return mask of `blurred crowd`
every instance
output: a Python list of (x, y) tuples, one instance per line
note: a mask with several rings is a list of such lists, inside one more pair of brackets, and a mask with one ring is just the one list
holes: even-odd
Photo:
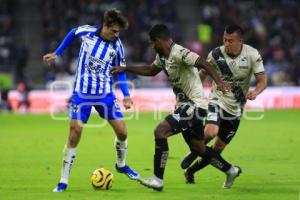
[(201, 23), (211, 27), (213, 36), (211, 42), (204, 45), (205, 54), (212, 48), (221, 44), (224, 24), (233, 23), (241, 24), (245, 31), (244, 39), (246, 43), (251, 45), (259, 50), (263, 57), (266, 72), (269, 79), (268, 85), (282, 86), (283, 85), (300, 85), (300, 1), (294, 0), (289, 0), (267, 1), (268, 0), (242, 1), (227, 0), (225, 1), (212, 0), (208, 1), (200, 1), (201, 9), (199, 13), (202, 19)]
[[(182, 30), (177, 11), (179, 10), (174, 1), (170, 0), (89, 0), (40, 0), (39, 8), (42, 24), (41, 30), (36, 30), (36, 34), (41, 33), (43, 37), (41, 54), (54, 51), (66, 35), (72, 28), (87, 24), (94, 25), (101, 24), (104, 12), (111, 8), (119, 8), (129, 21), (129, 28), (120, 34), (125, 48), (126, 60), (128, 65), (136, 65), (146, 63), (150, 64), (153, 60), (155, 55), (153, 50), (149, 47), (148, 32), (151, 26), (156, 23), (166, 23), (171, 30), (175, 41), (192, 49), (202, 56), (206, 56), (210, 50), (222, 44), (224, 25), (232, 23), (240, 24), (245, 31), (244, 38), (245, 43), (257, 48), (260, 52), (263, 58), (269, 86), (285, 86), (289, 85), (300, 86), (300, 0), (280, 0), (271, 2), (267, 0), (245, 0), (241, 1), (233, 0), (226, 0), (222, 1), (216, 0), (203, 1), (197, 0), (200, 7), (197, 12), (188, 14), (194, 14), (198, 24), (196, 34), (198, 38), (194, 41), (183, 37), (186, 30)], [(24, 72), (29, 58), (30, 47), (24, 47), (18, 36), (16, 25), (18, 20), (16, 10), (20, 9), (19, 4), (20, 0), (0, 0), (0, 110), (9, 110), (9, 103), (7, 103), (7, 94), (10, 89), (16, 89), (22, 101), (16, 106), (26, 110), (30, 106), (27, 100), (29, 89), (27, 80), (31, 75)], [(63, 80), (72, 81), (76, 70), (76, 65), (80, 41), (78, 40), (56, 60), (54, 64), (45, 69), (45, 78), (46, 87), (55, 80)], [(128, 78), (134, 82), (135, 87), (165, 87), (167, 83), (165, 75), (161, 72), (158, 76), (149, 78), (128, 74)]]
[[(269, 85), (299, 85), (300, 73), (299, 67), (300, 63), (300, 5), (299, 1), (293, 0), (285, 0), (275, 1), (270, 4), (270, 1), (242, 1), (226, 0), (224, 1), (213, 0), (209, 1), (200, 1), (199, 15), (201, 20), (199, 24), (207, 26), (211, 29), (211, 40), (205, 41), (194, 41), (194, 45), (188, 45), (204, 57), (211, 49), (221, 44), (224, 25), (231, 23), (236, 23), (241, 25), (245, 30), (246, 34), (244, 35), (245, 43), (249, 44), (258, 49), (261, 53), (263, 57), (266, 70), (269, 80)], [(121, 36), (126, 52), (127, 64), (146, 63), (150, 63), (154, 57), (153, 53), (148, 44), (147, 33), (152, 24), (159, 22), (164, 22), (169, 26), (174, 34), (175, 41), (181, 43), (182, 31), (179, 24), (174, 2), (170, 0), (145, 0), (115, 1), (105, 0), (101, 1), (93, 0), (44, 0), (41, 6), (41, 10), (43, 22), (43, 35), (44, 53), (52, 51), (57, 47), (69, 30), (79, 25), (88, 24), (101, 24), (104, 11), (112, 7), (120, 8), (129, 21), (130, 26)], [(48, 68), (46, 75), (47, 83), (74, 74), (76, 66), (76, 59), (80, 43), (76, 42), (70, 49), (64, 53), (60, 60), (59, 58), (53, 67)], [(129, 75), (130, 79), (139, 80), (133, 75)], [(165, 77), (157, 77), (158, 81), (163, 81)]]
[[(240, 24), (245, 30), (244, 38), (246, 43), (251, 45), (259, 50), (263, 56), (265, 67), (269, 80), (269, 85), (300, 85), (300, 2), (296, 0), (280, 0), (271, 2), (266, 0), (244, 1), (226, 0), (222, 1), (214, 0), (197, 2), (200, 6), (198, 16), (200, 26), (212, 31), (204, 31), (198, 28), (198, 40), (183, 44), (183, 34), (187, 30), (182, 30), (180, 22), (174, 1), (168, 0), (130, 0), (126, 1), (120, 0), (41, 0), (39, 9), (41, 14), (42, 26), (41, 32), (43, 36), (43, 45), (42, 54), (54, 51), (71, 28), (86, 24), (101, 24), (104, 12), (108, 9), (114, 7), (120, 9), (129, 21), (129, 28), (120, 35), (125, 47), (126, 58), (127, 64), (151, 63), (154, 57), (154, 52), (149, 48), (147, 32), (153, 24), (160, 22), (166, 23), (170, 27), (176, 42), (186, 45), (205, 57), (212, 48), (221, 45), (223, 32), (225, 24), (234, 23)], [(15, 89), (19, 81), (27, 81), (24, 72), (29, 55), (28, 49), (19, 45), (14, 38), (17, 34), (15, 24), (15, 9), (18, 5), (19, 0), (0, 0), (0, 88), (3, 92), (3, 79), (5, 79), (5, 86), (13, 84)], [(78, 53), (80, 43), (77, 41), (57, 59), (55, 64), (45, 70), (45, 82), (50, 83), (55, 80), (71, 79), (75, 72)], [(148, 87), (163, 86), (155, 83), (165, 82), (165, 77), (160, 75), (151, 79), (144, 79), (128, 73), (129, 79), (134, 80), (137, 87), (147, 86), (147, 84), (140, 83), (148, 80)], [(13, 78), (3, 77), (6, 72), (13, 74)], [(202, 33), (210, 33), (209, 38)]]
[(12, 60), (13, 42), (14, 22), (13, 8), (15, 4), (14, 1), (5, 0), (1, 0), (0, 15), (0, 70), (3, 72), (11, 70), (13, 59)]
[[(180, 36), (177, 21), (177, 17), (174, 6), (171, 0), (137, 0), (125, 1), (119, 0), (115, 1), (107, 0), (103, 0), (99, 1), (95, 0), (44, 0), (41, 6), (43, 25), (44, 53), (50, 52), (55, 50), (64, 37), (72, 28), (87, 24), (92, 25), (101, 24), (104, 12), (108, 9), (114, 7), (120, 9), (129, 21), (129, 28), (120, 34), (125, 50), (127, 64), (138, 63), (151, 62), (154, 57), (154, 52), (149, 48), (148, 41), (148, 31), (152, 25), (159, 22), (163, 22), (167, 24), (175, 34), (176, 38)], [(78, 41), (70, 47), (69, 50), (64, 53), (61, 58), (56, 61), (55, 65), (49, 68), (46, 74), (47, 82), (59, 79), (63, 79), (75, 73), (76, 67), (76, 60), (78, 55), (79, 43)], [(137, 80), (137, 77), (131, 74), (127, 74), (131, 80)]]
[(15, 12), (15, 8), (17, 5), (17, 0), (0, 0), (0, 62), (0, 110), (8, 110), (11, 108), (7, 102), (8, 91), (21, 82), (25, 85), (25, 74), (24, 70), (26, 66), (28, 58), (28, 49), (20, 44), (16, 43), (16, 29), (15, 25), (16, 19)]
[(0, 5), (1, 3), (0, 10), (0, 72), (4, 73), (7, 72), (13, 72), (14, 78), (13, 82), (18, 82), (24, 80), (25, 76), (24, 69), (26, 66), (28, 58), (28, 51), (26, 47), (21, 44), (16, 42), (16, 34), (17, 36), (15, 24), (16, 20), (15, 11), (14, 11), (17, 4), (17, 0), (0, 0)]
[[(211, 37), (211, 41), (207, 42), (196, 41), (199, 45), (191, 45), (190, 48), (201, 46), (199, 53), (204, 56), (213, 48), (221, 44), (224, 25), (231, 23), (236, 23), (241, 25), (245, 29), (246, 33), (244, 37), (245, 42), (258, 49), (261, 53), (263, 57), (267, 74), (269, 79), (269, 85), (299, 85), (300, 80), (300, 5), (299, 1), (287, 0), (275, 1), (270, 4), (270, 1), (238, 1), (228, 0), (224, 1), (212, 0), (210, 1), (200, 1), (201, 8), (199, 12), (201, 21), (198, 23), (210, 26), (212, 30)], [(121, 35), (125, 47), (127, 62), (129, 64), (144, 63), (150, 63), (153, 58), (153, 52), (149, 48), (147, 36), (148, 29), (155, 23), (160, 22), (167, 23), (174, 34), (175, 40), (180, 43), (182, 38), (182, 31), (179, 27), (177, 16), (174, 3), (170, 0), (133, 0), (129, 1), (89, 0), (44, 0), (41, 6), (43, 18), (44, 53), (52, 51), (57, 47), (69, 30), (79, 25), (88, 24), (100, 24), (104, 11), (112, 7), (116, 7), (122, 10), (129, 21), (129, 29)], [(65, 52), (61, 59), (57, 60), (54, 66), (49, 68), (46, 74), (47, 81), (52, 81), (75, 73), (76, 67), (76, 59), (79, 46), (78, 42), (71, 46), (70, 50)], [(129, 78), (137, 80), (135, 76), (129, 74)], [(164, 80), (164, 77), (158, 77), (157, 80)]]

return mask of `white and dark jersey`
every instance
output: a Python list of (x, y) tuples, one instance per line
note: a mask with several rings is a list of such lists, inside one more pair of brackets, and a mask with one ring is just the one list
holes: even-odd
[[(230, 114), (240, 116), (244, 105), (240, 103), (235, 93), (236, 91), (232, 90), (233, 87), (240, 88), (241, 94), (242, 95), (246, 96), (249, 89), (250, 80), (253, 74), (257, 74), (264, 73), (264, 69), (263, 62), (261, 56), (257, 50), (249, 45), (243, 44), (241, 53), (237, 57), (233, 58), (229, 57), (225, 52), (224, 46), (219, 47), (220, 51), (222, 55), (220, 56), (214, 57), (213, 53), (217, 48), (209, 53), (207, 60), (210, 63), (214, 66), (217, 72), (223, 80), (229, 82), (231, 86), (231, 91), (225, 94), (218, 90), (214, 81), (213, 86), (209, 98), (211, 103), (214, 103), (218, 105)], [(226, 62), (232, 74), (228, 78), (228, 74), (224, 73), (224, 69), (219, 69), (223, 65), (219, 63)]]
[(121, 66), (125, 66), (124, 49), (120, 39), (118, 38), (114, 41), (109, 41), (105, 40), (100, 37), (100, 27), (94, 26), (84, 25), (73, 29), (68, 35), (56, 52), (59, 55), (62, 51), (68, 44), (64, 44), (65, 41), (67, 43), (76, 38), (80, 37), (82, 42), (79, 54), (78, 61), (77, 69), (75, 78), (74, 91), (75, 93), (79, 93), (85, 95), (97, 95), (113, 93), (112, 92), (113, 77), (110, 75), (109, 71), (111, 67), (116, 65)]
[(198, 69), (194, 67), (196, 62), (199, 57), (197, 54), (177, 44), (173, 43), (170, 54), (168, 58), (166, 58), (157, 54), (153, 65), (158, 68), (163, 69), (167, 76), (172, 86), (174, 92), (176, 96), (177, 105), (183, 102), (188, 101), (192, 101), (198, 107), (205, 109), (207, 109), (207, 102), (204, 97), (204, 95), (202, 83), (198, 75)]

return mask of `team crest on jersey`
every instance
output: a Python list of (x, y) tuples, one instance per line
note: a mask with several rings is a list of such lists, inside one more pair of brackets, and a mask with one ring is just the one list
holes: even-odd
[(245, 56), (244, 55), (241, 59), (241, 62), (246, 62), (247, 61), (247, 57)]
[(79, 109), (78, 105), (74, 105), (73, 108), (73, 112), (78, 113)]
[(240, 64), (242, 64), (238, 67), (241, 69), (248, 69), (249, 67), (247, 64), (247, 57), (246, 56), (242, 56), (240, 62), (241, 60)]
[(126, 65), (126, 61), (124, 57), (123, 59), (122, 57), (121, 62), (122, 63), (125, 65)]
[(115, 51), (110, 51), (109, 54), (109, 58), (111, 59), (115, 57), (116, 55)]

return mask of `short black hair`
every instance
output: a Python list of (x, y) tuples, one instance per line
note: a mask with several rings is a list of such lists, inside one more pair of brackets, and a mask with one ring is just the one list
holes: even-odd
[(231, 25), (227, 25), (225, 28), (225, 32), (229, 34), (236, 33), (240, 36), (242, 36), (244, 33), (244, 31), (239, 25), (235, 24), (229, 24)]
[(157, 24), (153, 26), (149, 32), (149, 36), (151, 40), (154, 40), (158, 38), (163, 39), (167, 39), (171, 38), (171, 34), (169, 29), (168, 28), (165, 24)]
[(119, 25), (122, 29), (127, 29), (128, 27), (128, 22), (124, 16), (122, 15), (120, 11), (114, 8), (113, 9), (107, 10), (104, 14), (104, 19), (103, 23), (107, 26), (110, 27), (110, 26), (115, 24)]

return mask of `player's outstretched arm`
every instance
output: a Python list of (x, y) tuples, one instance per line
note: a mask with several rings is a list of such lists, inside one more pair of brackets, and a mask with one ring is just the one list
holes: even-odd
[(265, 74), (264, 73), (260, 73), (260, 74), (255, 75), (256, 81), (257, 81), (256, 86), (254, 90), (251, 90), (247, 93), (246, 98), (250, 100), (255, 100), (258, 94), (259, 95), (267, 86), (267, 79)]
[(150, 66), (128, 66), (124, 67), (116, 66), (111, 69), (110, 72), (112, 74), (123, 72), (129, 72), (140, 75), (147, 76), (154, 76), (159, 73), (162, 69), (159, 68), (153, 65), (148, 65)]
[(76, 36), (75, 37), (75, 33), (76, 29), (72, 29), (66, 36), (59, 46), (55, 51), (56, 52), (49, 53), (43, 56), (43, 61), (49, 65), (57, 56), (61, 55), (65, 48), (67, 48), (74, 40)]
[(195, 64), (195, 67), (199, 69), (201, 68), (205, 70), (208, 75), (210, 75), (217, 85), (219, 90), (223, 92), (224, 93), (228, 92), (230, 88), (229, 84), (223, 81), (222, 80), (215, 70), (214, 69), (212, 65), (205, 60), (204, 59), (199, 57)]

